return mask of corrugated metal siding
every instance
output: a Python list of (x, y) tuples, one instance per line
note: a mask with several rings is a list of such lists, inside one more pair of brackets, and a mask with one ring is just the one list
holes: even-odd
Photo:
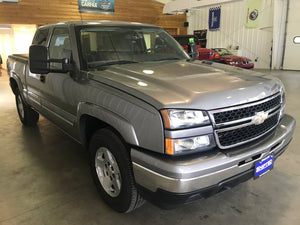
[(188, 16), (189, 26), (188, 33), (192, 35), (194, 30), (208, 29), (207, 38), (207, 47), (209, 48), (218, 47), (239, 46), (238, 54), (249, 58), (253, 60), (255, 64), (255, 68), (270, 68), (271, 54), (273, 31), (273, 0), (262, 0), (260, 15), (261, 15), (259, 28), (250, 29), (245, 27), (246, 13), (246, 1), (239, 1), (225, 4), (221, 4), (221, 19), (220, 30), (216, 31), (209, 31), (208, 27), (209, 9), (216, 6), (208, 6), (195, 10), (191, 10)]

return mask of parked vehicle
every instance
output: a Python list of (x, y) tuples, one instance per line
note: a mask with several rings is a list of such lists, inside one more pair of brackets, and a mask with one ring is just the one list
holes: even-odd
[(173, 35), (173, 36), (179, 43), (184, 49), (187, 53), (190, 53), (189, 44), (190, 37), (194, 39), (194, 43), (196, 44), (198, 56), (197, 57), (198, 60), (210, 60), (217, 59), (219, 58), (219, 54), (214, 52), (212, 49), (202, 48), (201, 47), (198, 40), (197, 36), (191, 35)]
[(8, 61), (10, 85), (15, 96), (17, 109), (20, 120), (26, 126), (35, 126), (41, 113), (89, 150), (91, 171), (98, 191), (106, 203), (118, 212), (129, 212), (142, 205), (145, 199), (162, 207), (176, 206), (209, 196), (232, 187), (251, 178), (258, 178), (273, 168), (274, 162), (286, 149), (291, 140), (295, 125), (295, 121), (291, 116), (284, 114), (285, 102), (285, 94), (283, 85), (279, 80), (246, 70), (240, 70), (217, 63), (206, 61), (193, 61), (174, 39), (162, 29), (152, 25), (124, 22), (94, 21), (82, 21), (78, 22), (65, 22), (39, 27), (35, 35), (28, 57), (21, 55), (10, 55)]
[(217, 53), (219, 53), (220, 57), (219, 59), (213, 61), (223, 63), (229, 65), (242, 68), (249, 69), (253, 70), (254, 66), (254, 64), (251, 60), (251, 59), (245, 57), (237, 56), (231, 53), (228, 49), (224, 48), (211, 48)]

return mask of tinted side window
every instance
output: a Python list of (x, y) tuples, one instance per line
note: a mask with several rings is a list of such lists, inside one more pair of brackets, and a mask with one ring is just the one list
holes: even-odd
[(44, 45), (45, 47), (47, 40), (47, 38), (49, 34), (49, 29), (45, 28), (46, 29), (38, 29), (36, 33), (35, 37), (32, 44)]

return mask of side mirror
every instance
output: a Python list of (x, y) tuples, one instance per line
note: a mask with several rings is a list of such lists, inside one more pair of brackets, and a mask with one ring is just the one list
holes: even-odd
[(31, 73), (42, 74), (48, 74), (50, 71), (50, 64), (48, 58), (48, 52), (46, 47), (41, 45), (31, 45), (29, 51), (29, 65), (30, 71)]

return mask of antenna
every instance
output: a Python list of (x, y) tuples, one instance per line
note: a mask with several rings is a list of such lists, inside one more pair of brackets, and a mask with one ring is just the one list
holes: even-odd
[(82, 14), (79, 10), (80, 16), (81, 21), (83, 21), (82, 16)]

